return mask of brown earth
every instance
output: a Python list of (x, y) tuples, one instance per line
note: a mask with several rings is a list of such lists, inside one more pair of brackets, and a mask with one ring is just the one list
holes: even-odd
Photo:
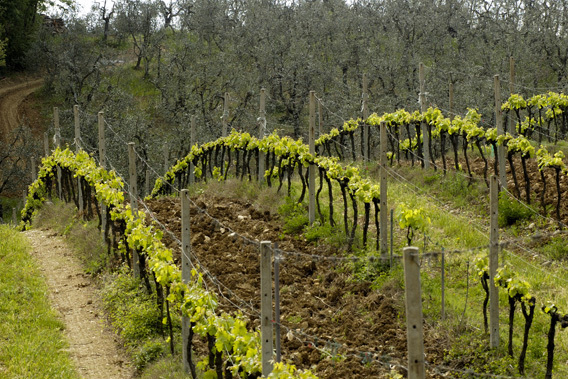
[[(344, 262), (331, 259), (345, 254), (329, 247), (310, 244), (303, 239), (282, 233), (282, 224), (277, 215), (255, 209), (251, 204), (244, 201), (203, 195), (193, 201), (209, 214), (201, 213), (195, 205), (191, 207), (191, 227), (194, 262), (212, 275), (206, 278), (210, 289), (219, 294), (220, 310), (228, 312), (242, 312), (250, 318), (252, 327), (258, 328), (260, 317), (260, 258), (258, 242), (264, 240), (276, 242), (281, 250), (291, 252), (283, 254), (280, 265), (282, 357), (302, 369), (312, 369), (320, 378), (374, 378), (385, 377), (392, 367), (399, 365), (406, 366), (406, 333), (401, 306), (402, 289), (395, 283), (388, 285), (380, 292), (371, 288), (371, 283), (352, 280)], [(180, 238), (181, 218), (179, 198), (165, 198), (149, 201), (149, 206), (166, 228)], [(436, 338), (429, 338), (431, 330), (426, 326), (426, 360), (433, 364), (440, 363), (443, 357), (444, 342)], [(165, 233), (165, 242), (172, 249), (179, 265), (180, 251), (178, 243)]]
[(49, 287), (49, 296), (52, 306), (58, 313), (65, 325), (65, 333), (69, 346), (69, 353), (74, 362), (78, 372), (82, 378), (104, 379), (113, 378), (122, 379), (132, 378), (134, 371), (118, 347), (115, 334), (107, 328), (101, 305), (95, 288), (95, 284), (91, 277), (85, 274), (81, 264), (62, 238), (48, 230), (36, 230), (24, 232), (33, 248), (32, 254), (36, 259)]
[(20, 106), (28, 96), (41, 87), (43, 83), (43, 79), (32, 79), (13, 82), (5, 82), (0, 85), (0, 133), (3, 137), (9, 134), (11, 131), (19, 126), (22, 120), (19, 110)]

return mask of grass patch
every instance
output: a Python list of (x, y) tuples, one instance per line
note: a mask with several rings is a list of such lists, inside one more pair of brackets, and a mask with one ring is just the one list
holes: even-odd
[(84, 221), (78, 218), (76, 209), (74, 205), (70, 203), (65, 203), (54, 199), (55, 204), (45, 204), (40, 211), (38, 216), (34, 220), (34, 227), (44, 227), (52, 229), (65, 237), (81, 260), (87, 273), (94, 274), (98, 274), (109, 268), (111, 263), (100, 233), (97, 227), (99, 220)]
[(67, 353), (68, 345), (63, 336), (64, 325), (57, 317), (47, 299), (47, 286), (35, 263), (29, 254), (30, 248), (23, 235), (6, 226), (0, 225), (0, 265), (2, 273), (0, 277), (0, 320), (0, 378), (79, 378)]

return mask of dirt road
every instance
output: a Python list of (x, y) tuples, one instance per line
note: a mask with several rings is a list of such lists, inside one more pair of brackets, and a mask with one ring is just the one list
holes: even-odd
[(133, 377), (133, 369), (128, 366), (127, 359), (117, 347), (114, 333), (108, 329), (97, 296), (95, 285), (84, 272), (79, 261), (68, 248), (62, 238), (50, 231), (34, 229), (25, 233), (28, 238), (33, 249), (32, 253), (46, 279), (49, 289), (49, 295), (52, 305), (58, 312), (66, 327), (65, 332), (69, 345), (69, 352), (82, 378), (105, 379), (111, 378), (124, 379)]
[(21, 121), (18, 112), (19, 105), (24, 101), (26, 97), (41, 87), (43, 83), (43, 79), (36, 79), (32, 80), (15, 83), (0, 84), (0, 135), (3, 139), (9, 132), (18, 126)]

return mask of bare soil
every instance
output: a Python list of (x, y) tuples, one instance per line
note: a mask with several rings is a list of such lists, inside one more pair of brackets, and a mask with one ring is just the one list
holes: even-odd
[(8, 135), (10, 131), (18, 127), (22, 120), (22, 114), (19, 110), (20, 106), (29, 95), (40, 88), (43, 83), (43, 79), (29, 79), (14, 81), (8, 81), (5, 79), (0, 85), (0, 135), (4, 136)]
[[(342, 253), (328, 246), (314, 246), (303, 239), (282, 233), (282, 223), (278, 216), (257, 209), (245, 201), (203, 195), (193, 200), (207, 215), (193, 205), (191, 209), (191, 237), (194, 261), (211, 274), (206, 280), (211, 289), (220, 294), (220, 310), (228, 312), (240, 311), (250, 318), (252, 327), (258, 327), (260, 318), (260, 258), (258, 242), (263, 240), (278, 242), (279, 248), (292, 253), (282, 255), (280, 270), (282, 341), (282, 357), (302, 369), (312, 369), (320, 378), (372, 378), (385, 377), (397, 364), (406, 366), (406, 331), (401, 306), (402, 289), (395, 282), (379, 291), (371, 289), (371, 283), (352, 280), (343, 263), (329, 258), (340, 257)], [(160, 221), (180, 239), (181, 217), (179, 198), (164, 198), (149, 201), (150, 207)], [(430, 329), (426, 326), (426, 360), (433, 364), (440, 363), (443, 358), (444, 341), (437, 338), (430, 338)], [(166, 234), (165, 241), (173, 251), (179, 265), (180, 252), (178, 243)]]
[(25, 233), (33, 249), (32, 254), (36, 259), (49, 287), (49, 297), (53, 307), (59, 314), (66, 327), (65, 333), (69, 346), (69, 353), (75, 363), (78, 372), (82, 378), (103, 379), (113, 378), (122, 379), (132, 378), (134, 372), (120, 348), (115, 334), (108, 328), (96, 290), (94, 281), (89, 276), (85, 274), (81, 264), (60, 236), (49, 230), (30, 230)]

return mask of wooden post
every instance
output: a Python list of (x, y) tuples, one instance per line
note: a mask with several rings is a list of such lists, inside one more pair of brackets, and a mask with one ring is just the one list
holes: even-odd
[(228, 122), (229, 114), (228, 106), (229, 98), (229, 94), (226, 92), (224, 95), (224, 104), (223, 108), (222, 125), (222, 137), (226, 137), (227, 135)]
[(151, 172), (149, 168), (147, 167), (146, 166), (145, 173), (145, 189), (144, 193), (146, 196), (150, 195), (151, 191)]
[(261, 273), (261, 340), (262, 362), (262, 376), (266, 377), (272, 372), (273, 366), (271, 362), (273, 359), (273, 329), (272, 322), (273, 318), (272, 305), (272, 273), (270, 241), (262, 241), (260, 245), (261, 253), (261, 261), (260, 265)]
[(442, 248), (441, 257), (441, 319), (444, 320), (445, 318), (445, 253), (444, 248)]
[[(515, 92), (515, 61), (513, 56), (510, 56), (510, 69), (509, 88), (509, 92), (510, 96), (514, 94)], [(512, 113), (509, 113), (509, 132), (512, 134), (516, 133), (515, 132), (515, 123), (514, 118)]]
[[(106, 170), (106, 142), (105, 138), (104, 117), (104, 112), (99, 110), (98, 115), (98, 129), (99, 151), (99, 163), (102, 168)], [(106, 212), (107, 214), (107, 207), (105, 203), (101, 201), (100, 205), (101, 213), (101, 231), (103, 235), (104, 239), (106, 239), (107, 221)]]
[[(138, 200), (137, 177), (136, 165), (135, 142), (128, 142), (129, 162), (129, 185), (130, 203), (133, 214), (135, 218), (137, 218), (138, 206), (137, 202)], [(140, 278), (140, 262), (138, 253), (137, 249), (132, 249), (132, 261), (133, 273), (135, 278)]]
[(389, 267), (393, 268), (393, 255), (394, 243), (393, 238), (394, 240), (394, 209), (390, 209), (390, 252)]
[(385, 122), (381, 120), (380, 127), (380, 154), (379, 158), (380, 168), (380, 247), (381, 255), (384, 259), (388, 253), (388, 228), (387, 230), (388, 220), (387, 195), (387, 173), (386, 169), (387, 161), (386, 151), (387, 147), (386, 126)]
[[(261, 87), (260, 94), (260, 99), (259, 122), (259, 131), (258, 138), (263, 140), (266, 129), (266, 122), (265, 99), (265, 89)], [(265, 163), (265, 153), (259, 150), (258, 169), (258, 173), (259, 183), (264, 183)]]
[[(422, 121), (421, 126), (423, 142), (423, 152), (424, 168), (429, 170), (430, 166), (429, 145), (429, 138), (428, 129), (426, 123)], [(422, 62), (419, 65), (419, 74), (420, 94), (419, 98), (421, 109), (423, 115), (427, 110), (425, 92), (425, 81), (424, 66)]]
[[(182, 261), (182, 282), (185, 284), (189, 284), (191, 280), (191, 260), (190, 256), (191, 252), (190, 215), (190, 204), (188, 190), (183, 188), (181, 191), (181, 215)], [(183, 367), (186, 372), (190, 372), (190, 367), (189, 363), (191, 358), (191, 352), (188, 347), (190, 328), (190, 321), (188, 317), (182, 316), (182, 342), (183, 340), (182, 353)]]
[(369, 159), (369, 127), (367, 123), (367, 118), (369, 117), (368, 112), (368, 96), (367, 89), (368, 83), (366, 74), (363, 74), (363, 79), (362, 110), (362, 116), (364, 121), (363, 132), (363, 158), (366, 163)]
[(167, 144), (168, 143), (164, 144), (164, 169), (163, 167), (164, 174), (168, 172), (169, 168), (169, 148)]
[[(315, 92), (310, 90), (309, 109), (309, 153), (315, 158)], [(309, 178), (308, 187), (309, 195), (309, 224), (313, 225), (315, 218), (315, 181), (316, 167), (314, 163), (310, 163), (309, 168)]]
[(494, 280), (498, 266), (499, 238), (498, 231), (498, 185), (496, 176), (492, 174), (490, 182), (490, 240), (489, 263), (489, 274), (490, 278), (489, 282), (490, 302), (490, 344), (491, 348), (497, 348), (499, 345), (499, 300), (498, 289), (495, 284)]
[(323, 120), (322, 105), (321, 101), (318, 100), (318, 116), (319, 120), (318, 131), (318, 138), (321, 137), (323, 128)]
[(423, 336), (423, 322), (422, 305), (419, 261), (418, 248), (414, 247), (406, 247), (403, 251), (404, 259), (405, 291), (405, 295), (407, 326), (408, 368), (408, 379), (425, 379), (424, 345)]
[[(274, 309), (275, 313), (275, 320), (274, 325), (275, 333), (275, 362), (281, 362), (281, 333), (280, 322), (281, 318), (280, 311), (280, 287), (279, 283), (280, 271), (279, 267), (280, 259), (279, 253), (275, 249), (274, 260), (274, 301), (275, 305)], [(279, 247), (277, 242), (274, 244), (276, 249)]]
[[(503, 126), (502, 113), (501, 91), (499, 75), (495, 75), (494, 78), (495, 102), (495, 114), (497, 133), (499, 136), (504, 134)], [(503, 189), (507, 189), (507, 182), (505, 160), (505, 147), (501, 145), (502, 146), (497, 146), (497, 150), (496, 154), (498, 161), (499, 180), (501, 185)]]
[[(81, 135), (80, 126), (79, 109), (79, 105), (74, 105), (74, 120), (75, 140), (76, 154), (81, 150)], [(81, 177), (77, 177), (77, 182), (79, 214), (81, 218), (83, 214), (84, 204), (82, 190), (81, 181)]]
[(46, 157), (50, 155), (49, 140), (48, 132), (45, 132), (44, 135), (44, 154)]
[(32, 182), (35, 182), (37, 178), (37, 177), (36, 158), (33, 155), (30, 159), (31, 163), (31, 170)]
[(105, 139), (104, 120), (104, 113), (105, 112), (102, 111), (98, 112), (98, 127), (99, 149), (99, 159), (100, 165), (102, 168), (106, 168), (106, 143)]
[[(190, 146), (192, 146), (193, 147), (196, 143), (197, 138), (196, 131), (196, 117), (194, 114), (191, 118), (190, 140)], [(195, 183), (194, 165), (191, 161), (190, 163), (189, 181), (190, 185), (191, 185)]]
[[(54, 122), (55, 138), (55, 142), (56, 148), (61, 148), (61, 135), (59, 119), (59, 114), (58, 107), (54, 107), (53, 112)], [(57, 169), (57, 176), (58, 198), (62, 200), (62, 173), (61, 168), (58, 164)]]

